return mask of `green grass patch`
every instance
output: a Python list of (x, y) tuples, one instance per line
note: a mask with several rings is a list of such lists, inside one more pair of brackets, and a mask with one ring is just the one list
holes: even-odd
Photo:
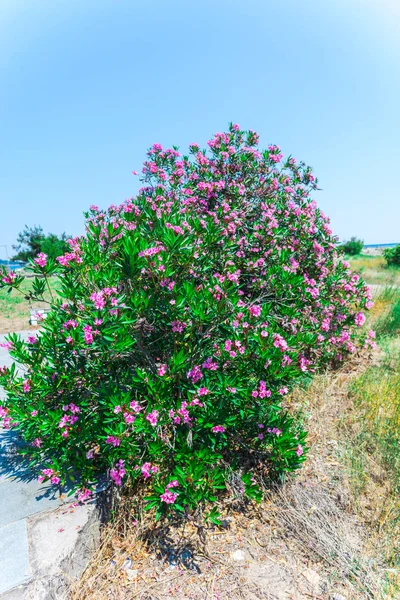
[[(350, 475), (350, 482), (361, 506), (379, 531), (386, 560), (395, 568), (400, 569), (400, 382), (400, 347), (396, 338), (387, 338), (381, 345), (384, 355), (380, 363), (367, 369), (360, 377), (353, 381), (350, 387), (350, 394), (354, 403), (354, 412), (346, 417), (344, 427), (348, 441), (346, 451), (346, 460)], [(395, 584), (400, 585), (400, 580)]]
[(375, 298), (375, 305), (372, 314), (373, 319), (372, 326), (376, 333), (378, 339), (382, 339), (386, 337), (393, 337), (400, 334), (400, 288), (396, 286), (387, 286), (379, 291)]

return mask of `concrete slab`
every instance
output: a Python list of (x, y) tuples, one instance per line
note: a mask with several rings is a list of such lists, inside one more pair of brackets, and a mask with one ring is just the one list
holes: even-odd
[(0, 485), (0, 526), (28, 517), (37, 513), (58, 508), (62, 504), (56, 487), (46, 484), (40, 485), (37, 479), (26, 480), (10, 479), (5, 479)]
[(0, 528), (0, 594), (25, 583), (31, 579), (32, 573), (29, 563), (28, 549), (27, 528), (26, 520), (19, 521)]

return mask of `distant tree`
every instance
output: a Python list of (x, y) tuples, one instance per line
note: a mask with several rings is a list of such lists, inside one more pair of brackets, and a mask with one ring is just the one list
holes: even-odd
[(26, 224), (24, 230), (18, 234), (17, 240), (17, 244), (12, 246), (16, 253), (13, 258), (16, 260), (21, 260), (26, 261), (30, 258), (34, 258), (41, 250), (41, 244), (45, 237), (42, 227), (39, 226), (29, 227)]
[(56, 235), (50, 233), (45, 237), (41, 243), (41, 252), (45, 253), (48, 257), (54, 259), (59, 256), (65, 253), (69, 248), (69, 247), (66, 241), (69, 237), (64, 233), (59, 237)]
[(68, 250), (68, 245), (66, 241), (69, 237), (64, 233), (60, 236), (51, 233), (46, 235), (41, 226), (28, 227), (26, 224), (24, 230), (18, 234), (17, 243), (12, 248), (17, 252), (13, 257), (14, 260), (18, 260), (27, 261), (36, 257), (42, 251), (51, 258), (55, 258)]
[(364, 245), (364, 241), (353, 236), (350, 240), (345, 242), (341, 244), (340, 248), (343, 252), (345, 254), (353, 256), (358, 255), (360, 254), (362, 250)]
[(392, 248), (388, 248), (384, 250), (383, 254), (388, 266), (400, 266), (400, 245), (395, 246), (397, 247)]

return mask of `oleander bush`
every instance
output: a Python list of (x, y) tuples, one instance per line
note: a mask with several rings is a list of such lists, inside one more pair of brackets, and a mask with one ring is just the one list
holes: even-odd
[(392, 248), (386, 248), (383, 253), (385, 259), (388, 266), (400, 266), (400, 244)]
[[(51, 311), (38, 334), (24, 341), (11, 334), (6, 342), (14, 359), (26, 368), (22, 376), (14, 368), (1, 370), (0, 381), (9, 395), (1, 410), (4, 426), (16, 428), (28, 443), (32, 464), (42, 465), (40, 478), (61, 485), (80, 474), (75, 484), (80, 501), (88, 498), (97, 475), (106, 471), (118, 487), (130, 481), (143, 487), (148, 508), (156, 507), (158, 516), (170, 509), (191, 513), (214, 501), (220, 491), (228, 487), (236, 494), (260, 499), (259, 481), (299, 469), (307, 454), (306, 433), (296, 412), (288, 411), (287, 393), (324, 365), (342, 360), (361, 345), (373, 345), (371, 337), (360, 329), (366, 318), (361, 310), (372, 306), (369, 290), (359, 276), (351, 273), (348, 264), (338, 255), (328, 220), (308, 194), (318, 186), (310, 168), (290, 157), (286, 161), (277, 145), (259, 151), (257, 133), (231, 125), (227, 133), (216, 133), (205, 150), (191, 143), (188, 155), (153, 144), (143, 168), (143, 186), (135, 197), (103, 211), (92, 205), (86, 216), (86, 236), (69, 241), (70, 251), (53, 261), (41, 252), (31, 265), (34, 297), (42, 298), (50, 277), (57, 276), (60, 295), (52, 299)], [(17, 293), (23, 277), (3, 271), (2, 285)]]

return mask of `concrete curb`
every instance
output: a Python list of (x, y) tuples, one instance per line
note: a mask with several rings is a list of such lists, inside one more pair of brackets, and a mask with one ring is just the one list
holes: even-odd
[(0, 595), (0, 600), (66, 600), (70, 586), (84, 571), (91, 557), (100, 544), (101, 530), (103, 524), (109, 519), (113, 505), (111, 488), (99, 493), (93, 502), (78, 506), (66, 505), (55, 510), (33, 516), (27, 520), (28, 545), (28, 555), (31, 574), (29, 581)]

